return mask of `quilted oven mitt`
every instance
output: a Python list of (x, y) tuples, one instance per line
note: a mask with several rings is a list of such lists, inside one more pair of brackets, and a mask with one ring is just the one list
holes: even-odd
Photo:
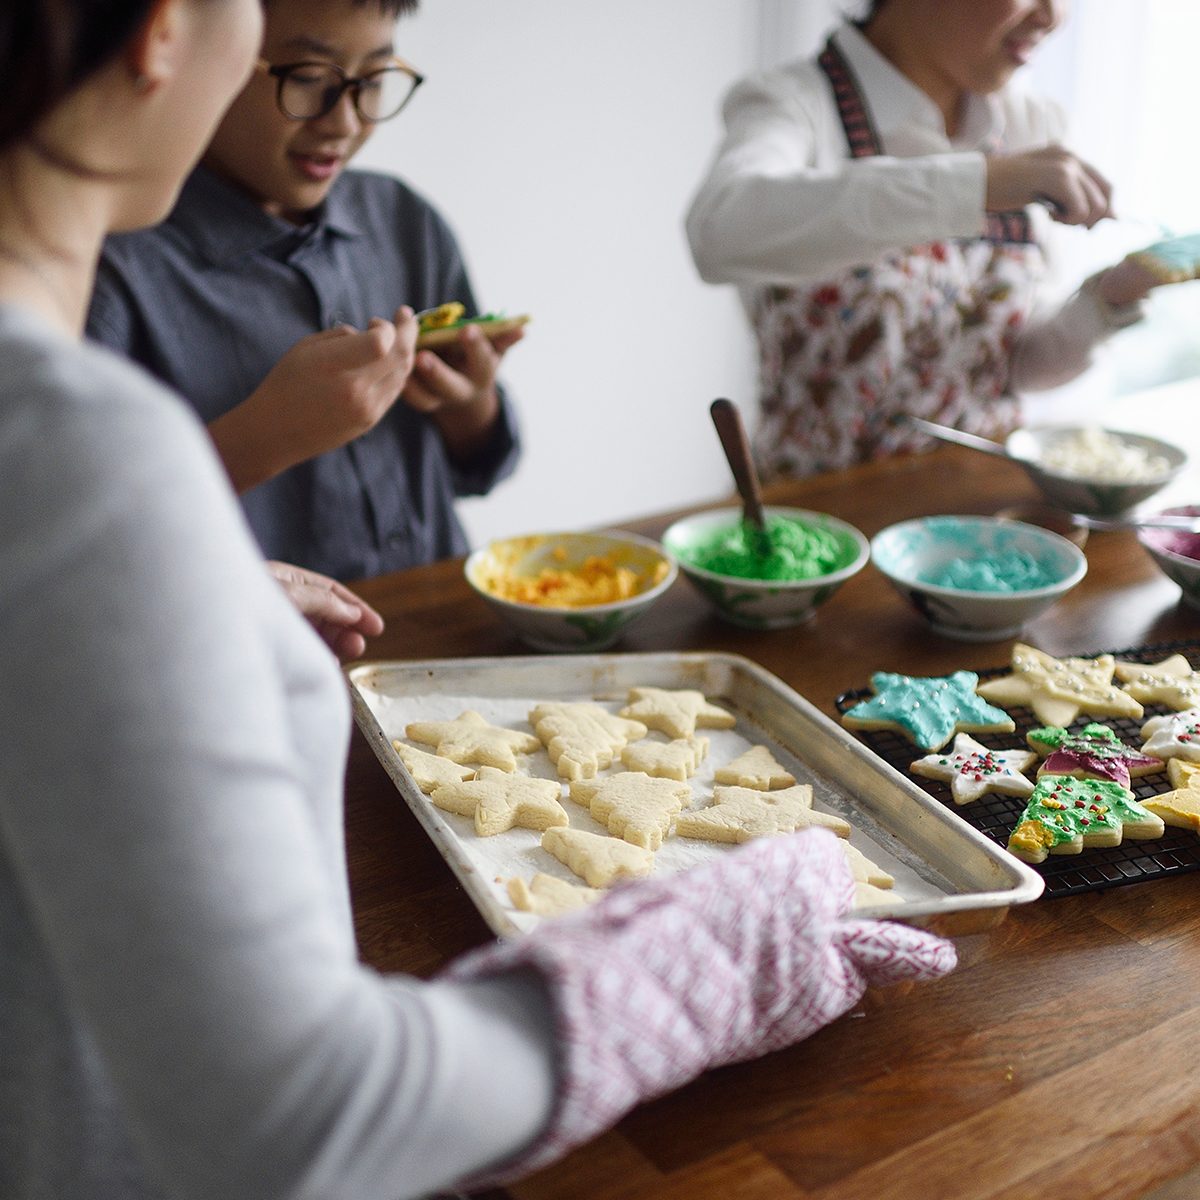
[(790, 836), (758, 840), (690, 871), (619, 887), (594, 906), (547, 923), (522, 939), (491, 946), (458, 959), (446, 976), (464, 982), (519, 968), (534, 968), (546, 979), (555, 1011), (560, 1055), (558, 1093), (550, 1126), (526, 1152), (471, 1185), (514, 1179), (545, 1165), (605, 1130), (635, 1105), (679, 1087), (709, 1068), (750, 1059), (799, 1041), (853, 1007), (868, 986), (940, 977), (957, 964), (953, 945), (935, 936), (898, 923), (849, 918), (854, 888), (843, 851), (829, 831), (814, 829)]

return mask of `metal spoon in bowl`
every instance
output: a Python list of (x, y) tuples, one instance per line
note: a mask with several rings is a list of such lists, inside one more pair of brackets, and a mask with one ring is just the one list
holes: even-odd
[(717, 398), (710, 406), (710, 413), (732, 472), (737, 490), (743, 502), (743, 520), (755, 533), (756, 551), (762, 558), (771, 555), (771, 545), (765, 522), (760, 482), (753, 461), (744, 425), (738, 408), (729, 399)]
[(1195, 533), (1200, 533), (1200, 515), (1166, 514), (1109, 518), (1098, 518), (1083, 514), (1069, 514), (1073, 521), (1091, 530), (1102, 531), (1114, 531), (1144, 529), (1164, 529)]
[(906, 413), (896, 414), (895, 421), (910, 425), (939, 440), (977, 450), (1021, 464), (1026, 465), (1030, 460), (1014, 454), (1003, 445), (985, 437), (960, 430), (953, 427), (941, 425)]

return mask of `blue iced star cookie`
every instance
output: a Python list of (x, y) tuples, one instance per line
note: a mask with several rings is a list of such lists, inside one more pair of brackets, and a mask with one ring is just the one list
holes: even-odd
[(1016, 725), (1006, 712), (988, 703), (974, 691), (979, 677), (973, 672), (962, 670), (945, 677), (918, 677), (878, 672), (871, 677), (871, 685), (876, 694), (846, 711), (842, 716), (842, 723), (852, 729), (896, 729), (920, 747), (928, 751), (940, 749), (960, 730), (972, 733), (1013, 731)]

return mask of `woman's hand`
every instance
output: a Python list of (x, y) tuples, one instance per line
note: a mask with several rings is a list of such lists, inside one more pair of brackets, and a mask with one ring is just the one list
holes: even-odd
[(381, 634), (385, 625), (378, 612), (338, 581), (313, 571), (278, 561), (268, 561), (267, 568), (294, 604), (342, 662), (361, 657), (366, 647), (366, 638)]
[(1096, 169), (1063, 147), (1052, 145), (1035, 150), (988, 155), (985, 206), (988, 212), (1004, 212), (1023, 208), (1033, 203), (1044, 203), (1060, 223), (1092, 227), (1102, 218), (1114, 216), (1111, 207), (1112, 186)]

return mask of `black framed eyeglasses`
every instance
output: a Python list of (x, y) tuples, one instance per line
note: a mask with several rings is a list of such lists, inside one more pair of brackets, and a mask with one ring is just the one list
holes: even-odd
[(325, 116), (334, 109), (345, 93), (349, 91), (359, 118), (368, 124), (386, 121), (398, 115), (424, 80), (423, 76), (401, 59), (392, 59), (384, 66), (359, 76), (351, 76), (335, 64), (311, 61), (274, 65), (260, 59), (256, 66), (277, 81), (276, 102), (281, 113), (292, 120), (309, 120)]

